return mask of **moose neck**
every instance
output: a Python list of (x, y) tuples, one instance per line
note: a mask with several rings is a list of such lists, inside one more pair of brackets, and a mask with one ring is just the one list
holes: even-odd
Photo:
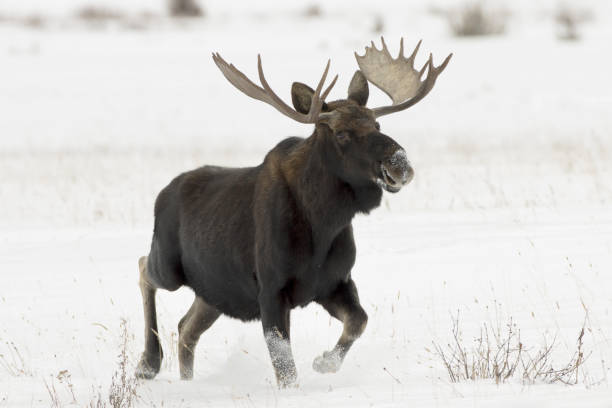
[(291, 159), (292, 172), (295, 176), (290, 182), (292, 190), (300, 208), (313, 227), (318, 226), (333, 233), (338, 232), (351, 223), (352, 219), (357, 212), (367, 213), (380, 204), (382, 190), (373, 183), (366, 183), (360, 186), (351, 185), (343, 179), (339, 169), (341, 158), (334, 146), (330, 136), (315, 129), (314, 133), (308, 138), (293, 152), (295, 156)]

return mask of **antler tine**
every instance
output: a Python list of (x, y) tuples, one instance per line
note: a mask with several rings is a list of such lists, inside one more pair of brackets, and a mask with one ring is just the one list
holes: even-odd
[[(314, 119), (320, 111), (323, 103), (323, 98), (321, 98), (321, 91), (325, 81), (328, 74), (329, 69), (331, 60), (328, 59), (327, 65), (321, 78), (316, 88), (313, 96), (311, 100), (311, 105), (309, 111), (308, 116)], [(326, 89), (326, 93), (330, 89)], [(335, 81), (332, 82), (335, 83)]]
[(402, 103), (398, 104), (376, 108), (372, 110), (375, 116), (378, 117), (404, 110), (414, 105), (424, 98), (431, 90), (434, 86), (437, 78), (445, 69), (453, 55), (451, 52), (445, 59), (441, 65), (437, 67), (434, 66), (432, 57), (431, 56), (426, 65), (429, 66), (428, 74), (424, 81), (421, 84), (416, 95)]
[(433, 57), (431, 52), (427, 61), (418, 73), (419, 78), (421, 78), (425, 71), (428, 67), (431, 69), (433, 68)]
[(237, 89), (251, 97), (265, 102), (269, 103), (269, 98), (267, 98), (265, 91), (247, 78), (241, 71), (237, 70), (233, 64), (229, 64), (221, 57), (219, 53), (213, 53), (213, 60), (227, 80), (234, 85)]
[(334, 85), (337, 79), (337, 75), (321, 96), (321, 90), (324, 84), (330, 65), (330, 61), (328, 61), (324, 74), (317, 87), (317, 90), (314, 96), (309, 113), (305, 115), (296, 111), (288, 105), (272, 90), (265, 77), (262, 66), (261, 57), (258, 53), (258, 75), (263, 88), (255, 84), (232, 64), (228, 64), (218, 53), (212, 53), (213, 60), (227, 80), (239, 90), (249, 96), (267, 103), (272, 106), (280, 112), (294, 120), (303, 123), (315, 123), (319, 116), (322, 104)]
[(414, 50), (410, 56), (407, 60), (407, 61), (414, 62), (414, 60), (422, 42), (422, 40), (419, 40)]
[(386, 44), (383, 36), (381, 36), (382, 49), (385, 53), (390, 55), (389, 51)]
[(338, 75), (335, 75), (335, 76), (331, 83), (330, 84), (323, 93), (321, 97), (321, 100), (324, 101), (336, 83), (337, 79), (338, 79)]
[[(389, 53), (384, 38), (381, 37), (382, 45), (382, 50), (378, 50), (372, 42), (372, 48), (366, 47), (366, 53), (362, 56), (355, 54), (360, 69), (370, 83), (375, 85), (389, 96), (394, 103), (390, 106), (373, 109), (375, 117), (405, 109), (421, 100), (432, 88), (438, 75), (445, 69), (453, 54), (449, 55), (439, 67), (434, 66), (432, 53), (421, 69), (417, 71), (414, 67), (414, 60), (422, 42), (420, 39), (409, 58), (404, 58), (404, 45), (403, 38), (400, 39), (400, 48), (398, 57), (394, 59)], [(425, 79), (421, 79), (427, 70), (427, 75)]]
[(298, 113), (290, 107), (272, 90), (264, 76), (260, 54), (258, 54), (258, 70), (260, 81), (266, 92), (266, 93), (274, 103), (270, 104), (282, 113), (292, 118), (293, 119), (303, 123), (309, 123), (304, 121), (303, 114)]
[(445, 69), (453, 55), (453, 53), (452, 53), (447, 56), (447, 57), (443, 62), (438, 68), (441, 73), (444, 69)]

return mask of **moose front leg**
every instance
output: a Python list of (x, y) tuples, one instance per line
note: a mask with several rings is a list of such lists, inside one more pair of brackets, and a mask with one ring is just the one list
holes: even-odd
[(290, 306), (285, 302), (280, 293), (269, 294), (263, 293), (260, 297), (260, 302), (261, 316), (265, 340), (268, 348), (279, 386), (284, 388), (294, 383), (297, 378), (297, 373), (291, 349), (290, 340)]
[(338, 371), (348, 351), (354, 342), (362, 333), (365, 329), (368, 317), (366, 313), (360, 305), (357, 290), (354, 281), (350, 280), (345, 283), (341, 283), (329, 298), (318, 302), (334, 317), (343, 322), (344, 327), (342, 334), (334, 348), (330, 351), (326, 351), (322, 355), (315, 358), (313, 362), (313, 369), (318, 372), (323, 373), (333, 373)]

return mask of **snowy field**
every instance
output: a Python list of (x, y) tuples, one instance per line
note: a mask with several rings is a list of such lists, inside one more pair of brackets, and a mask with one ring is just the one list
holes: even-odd
[[(574, 2), (593, 16), (581, 26), (581, 41), (560, 41), (555, 34), (554, 1), (521, 1), (504, 3), (511, 15), (505, 36), (454, 38), (439, 10), (454, 6), (450, 1), (427, 2), (337, 2), (321, 5), (319, 15), (306, 15), (306, 7), (276, 0), (243, 5), (206, 1), (207, 16), (203, 20), (175, 22), (156, 16), (143, 27), (115, 22), (91, 26), (72, 17), (80, 1), (0, 1), (0, 382), (0, 407), (88, 406), (99, 392), (105, 399), (120, 353), (122, 318), (127, 322), (129, 364), (135, 364), (143, 349), (143, 321), (136, 259), (148, 252), (153, 224), (152, 209), (156, 194), (178, 173), (203, 164), (256, 165), (277, 142), (289, 135), (309, 136), (312, 126), (295, 123), (268, 106), (238, 93), (220, 74), (209, 55), (216, 50), (254, 79), (259, 51), (270, 83), (287, 101), (293, 80), (313, 84), (320, 76), (327, 58), (332, 58), (331, 71), (341, 76), (330, 98), (343, 98), (356, 64), (352, 54), (380, 36), (373, 28), (382, 21), (382, 31), (393, 53), (402, 35), (409, 45), (423, 38), (421, 64), (430, 50), (438, 63), (451, 51), (455, 55), (430, 95), (413, 109), (381, 119), (382, 130), (405, 147), (416, 172), (415, 181), (396, 195), (385, 194), (381, 208), (354, 220), (358, 254), (353, 274), (370, 322), (337, 374), (321, 375), (311, 369), (313, 358), (334, 345), (342, 326), (316, 304), (292, 313), (292, 341), (299, 377), (298, 388), (278, 390), (260, 325), (222, 318), (202, 336), (196, 352), (194, 381), (179, 381), (176, 325), (193, 300), (189, 289), (158, 293), (158, 315), (165, 360), (157, 379), (138, 383), (138, 407), (264, 406), (565, 407), (612, 407), (612, 193), (612, 59), (608, 48), (612, 32), (612, 5), (605, 1)], [(581, 327), (585, 326), (584, 349), (589, 358), (580, 369), (578, 385), (525, 383), (517, 376), (498, 386), (492, 379), (452, 383), (441, 360), (433, 351), (433, 342), (444, 345), (452, 341), (452, 321), (458, 310), (463, 337), (470, 344), (484, 322), (503, 325), (511, 316), (525, 343), (535, 348), (556, 336), (552, 361), (560, 367), (571, 359)], [(164, 8), (140, 1), (107, 2), (129, 16), (147, 11), (155, 16)], [(27, 26), (15, 21), (34, 14), (45, 17), (42, 26)], [(386, 96), (372, 87), (369, 107), (387, 104)], [(55, 387), (59, 401), (54, 405), (47, 387)]]

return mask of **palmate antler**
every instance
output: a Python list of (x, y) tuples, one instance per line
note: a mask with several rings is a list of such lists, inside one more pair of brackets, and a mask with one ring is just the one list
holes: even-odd
[[(396, 59), (392, 58), (382, 36), (382, 49), (378, 50), (372, 41), (371, 47), (366, 47), (365, 55), (361, 56), (355, 53), (356, 59), (360, 69), (368, 81), (375, 85), (389, 96), (394, 101), (392, 105), (372, 109), (374, 115), (378, 117), (406, 109), (417, 103), (427, 95), (433, 87), (438, 76), (446, 67), (453, 54), (448, 55), (441, 65), (434, 67), (432, 53), (420, 72), (414, 69), (414, 60), (421, 44), (420, 40), (411, 55), (405, 59), (403, 52), (403, 38), (401, 39), (399, 55)], [(428, 71), (427, 77), (422, 82), (421, 78), (426, 70)]]
[(301, 123), (316, 123), (322, 108), (323, 102), (335, 84), (338, 77), (337, 74), (322, 95), (321, 91), (328, 73), (330, 64), (329, 60), (312, 98), (310, 109), (306, 115), (298, 112), (283, 102), (281, 98), (276, 95), (267, 82), (264, 75), (260, 55), (258, 55), (258, 68), (259, 78), (263, 88), (255, 84), (232, 64), (228, 64), (218, 53), (213, 53), (213, 59), (215, 63), (229, 82), (233, 84), (240, 91), (251, 97), (267, 103), (272, 106), (285, 115)]

